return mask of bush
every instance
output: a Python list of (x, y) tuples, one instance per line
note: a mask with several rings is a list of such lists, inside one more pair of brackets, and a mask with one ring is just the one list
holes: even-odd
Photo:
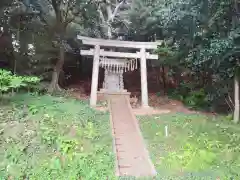
[(181, 100), (184, 104), (192, 108), (204, 108), (208, 107), (209, 103), (210, 103), (207, 98), (207, 92), (202, 88), (198, 89), (200, 88), (195, 87), (193, 83), (186, 83), (182, 82), (176, 89), (172, 90), (169, 91), (168, 94), (172, 98)]
[(40, 82), (40, 78), (36, 77), (26, 76), (20, 76), (14, 75), (9, 71), (3, 70), (5, 69), (0, 69), (0, 93), (6, 93), (10, 91), (11, 90), (15, 90), (26, 87), (29, 87), (36, 84)]
[(204, 90), (202, 89), (199, 90), (191, 91), (188, 96), (184, 99), (184, 103), (189, 106), (195, 108), (200, 108), (198, 107), (202, 108), (206, 106), (207, 106), (208, 102), (206, 96), (207, 98), (207, 96)]

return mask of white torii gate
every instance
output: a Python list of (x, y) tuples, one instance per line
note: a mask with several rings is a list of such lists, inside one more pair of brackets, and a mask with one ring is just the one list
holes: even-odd
[[(155, 54), (151, 54), (145, 51), (148, 49), (152, 50), (153, 49), (157, 49), (158, 45), (161, 45), (161, 41), (155, 42), (142, 42), (128, 41), (110, 40), (91, 38), (77, 35), (77, 39), (82, 40), (82, 44), (94, 46), (94, 49), (86, 50), (81, 50), (80, 53), (82, 55), (89, 56), (93, 56), (93, 62), (92, 81), (91, 85), (90, 104), (92, 106), (96, 106), (97, 100), (97, 95), (98, 79), (99, 73), (100, 57), (124, 58), (129, 58), (140, 59), (141, 81), (141, 93), (142, 107), (149, 107), (148, 102), (148, 96), (147, 73), (147, 69), (146, 60), (148, 59), (152, 59), (157, 60), (159, 55)], [(106, 51), (100, 48), (103, 47), (113, 47), (128, 48), (141, 50), (134, 53), (118, 52)]]

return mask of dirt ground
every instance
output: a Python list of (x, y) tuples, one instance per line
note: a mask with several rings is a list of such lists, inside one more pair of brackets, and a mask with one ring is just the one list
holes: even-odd
[[(151, 115), (158, 114), (175, 112), (190, 113), (202, 113), (208, 115), (214, 115), (216, 114), (212, 113), (199, 112), (191, 110), (184, 106), (182, 102), (176, 100), (170, 99), (166, 96), (157, 96), (157, 95), (153, 93), (149, 93), (149, 108), (141, 108), (141, 93), (139, 92), (132, 92), (130, 96), (130, 100), (133, 110), (134, 114), (139, 115)], [(85, 100), (89, 100), (89, 96), (90, 92), (85, 90), (84, 87), (78, 86), (79, 87), (75, 86), (68, 90), (72, 96), (78, 99)], [(98, 104), (96, 108), (98, 110), (103, 111), (107, 111), (107, 105), (106, 101), (103, 96), (98, 96)]]

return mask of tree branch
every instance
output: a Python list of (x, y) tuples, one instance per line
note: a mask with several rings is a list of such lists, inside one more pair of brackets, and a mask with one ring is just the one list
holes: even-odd
[(38, 18), (39, 16), (40, 21), (44, 23), (44, 27), (48, 30), (50, 29), (49, 24), (46, 19), (44, 14), (41, 12), (40, 11)]
[(106, 6), (107, 16), (107, 20), (109, 23), (112, 17), (112, 13), (111, 4), (108, 3)]
[(67, 27), (69, 23), (73, 22), (75, 19), (75, 17), (71, 17), (73, 18), (66, 19), (64, 23), (64, 27), (66, 28)]
[(60, 6), (57, 1), (58, 0), (51, 0), (51, 3), (55, 12), (57, 20), (60, 21), (61, 21), (60, 7)]
[(64, 20), (67, 20), (68, 16), (68, 14), (70, 7), (70, 0), (68, 0), (66, 10), (64, 17)]
[(105, 25), (106, 21), (104, 17), (103, 13), (101, 9), (101, 6), (99, 4), (97, 11), (99, 12), (100, 18)]
[(111, 12), (111, 16), (109, 20), (108, 18), (108, 21), (113, 21), (119, 10), (125, 2), (127, 0), (123, 0), (118, 4), (117, 5), (114, 10), (112, 14)]
[[(70, 9), (70, 2), (72, 2), (72, 0), (68, 0), (67, 11), (66, 12), (64, 22), (65, 20), (64, 25), (65, 29), (66, 28), (68, 24), (74, 21), (76, 16), (79, 16), (81, 12), (81, 11), (79, 8), (77, 13), (73, 13), (72, 12), (73, 16), (74, 17), (68, 18), (68, 13)], [(93, 0), (88, 0), (82, 8), (84, 9), (90, 2), (91, 4)], [(76, 7), (76, 4), (75, 5)]]

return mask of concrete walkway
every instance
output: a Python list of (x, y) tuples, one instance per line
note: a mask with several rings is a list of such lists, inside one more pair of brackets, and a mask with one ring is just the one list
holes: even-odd
[(152, 176), (156, 175), (155, 169), (150, 159), (147, 151), (139, 128), (138, 123), (132, 111), (129, 101), (125, 95), (109, 95), (109, 105), (111, 116), (111, 120), (112, 128), (114, 143), (114, 148), (116, 155), (116, 172), (117, 176), (133, 176), (137, 177)]

